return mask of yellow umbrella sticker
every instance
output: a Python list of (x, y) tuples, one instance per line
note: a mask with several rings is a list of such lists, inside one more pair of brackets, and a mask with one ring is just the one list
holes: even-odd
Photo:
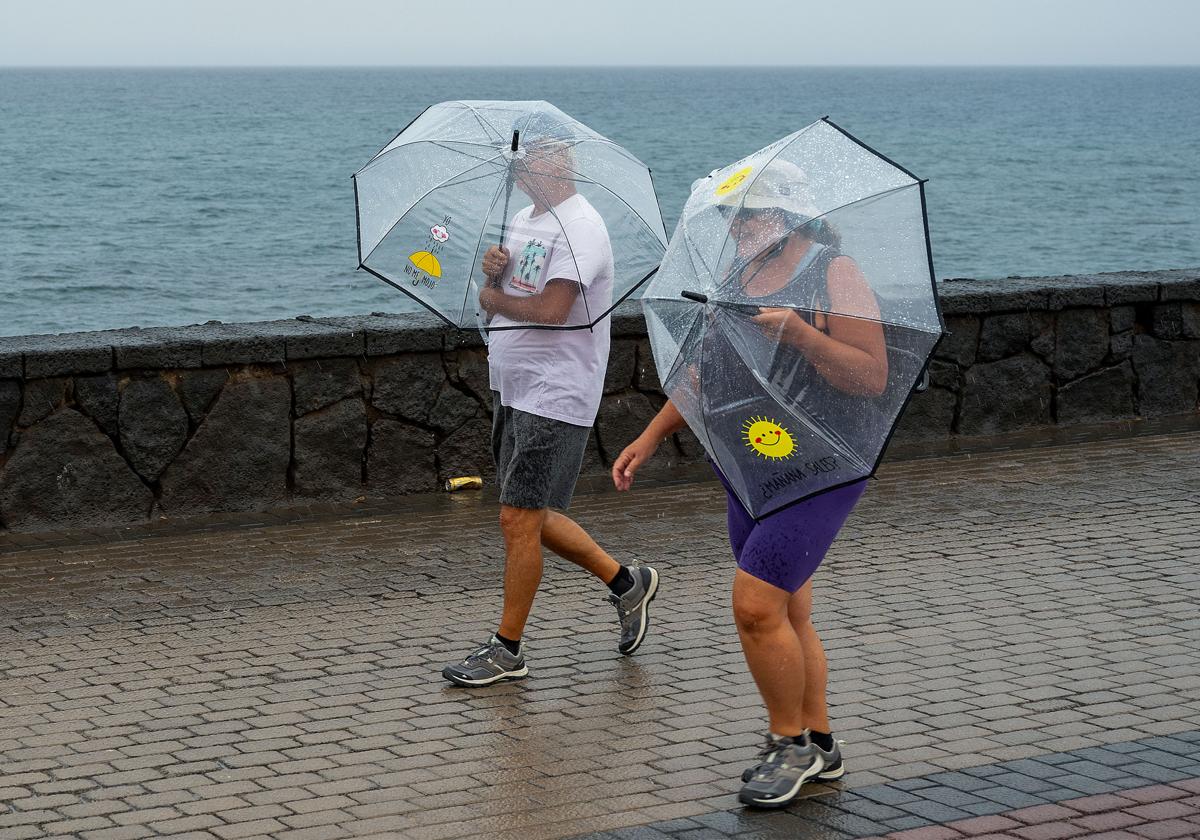
[(441, 268), (440, 263), (436, 256), (430, 252), (422, 250), (412, 253), (409, 258), (413, 265), (431, 276), (437, 278), (441, 278)]
[(730, 175), (726, 180), (719, 185), (715, 191), (715, 195), (719, 196), (723, 196), (737, 189), (746, 179), (753, 170), (753, 166), (747, 166)]

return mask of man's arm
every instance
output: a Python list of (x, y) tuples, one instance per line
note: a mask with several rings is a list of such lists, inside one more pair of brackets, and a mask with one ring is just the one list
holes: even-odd
[(491, 314), (499, 314), (514, 321), (551, 325), (562, 325), (566, 323), (571, 309), (579, 290), (579, 285), (575, 280), (551, 279), (546, 283), (542, 292), (527, 296), (509, 296), (500, 289), (488, 286), (480, 291), (480, 305)]

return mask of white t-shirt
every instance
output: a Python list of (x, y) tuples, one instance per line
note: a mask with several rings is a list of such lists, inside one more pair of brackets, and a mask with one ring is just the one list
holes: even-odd
[[(489, 334), (489, 365), (491, 389), (499, 392), (501, 404), (532, 414), (590, 428), (599, 409), (610, 345), (610, 323), (607, 317), (590, 329), (529, 329), (493, 330)], [(607, 229), (601, 217), (585, 198), (576, 193), (549, 211), (534, 217), (532, 205), (517, 212), (507, 230), (504, 243), (510, 258), (501, 282), (504, 294), (527, 297), (542, 292), (550, 279), (577, 281), (583, 289), (576, 295), (566, 325), (586, 324), (611, 306), (613, 290), (613, 257)], [(498, 314), (490, 321), (491, 328), (523, 323)]]

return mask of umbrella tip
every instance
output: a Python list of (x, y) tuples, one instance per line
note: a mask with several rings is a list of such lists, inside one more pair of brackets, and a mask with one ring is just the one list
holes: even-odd
[(704, 304), (708, 303), (708, 296), (702, 293), (685, 290), (681, 291), (681, 296), (687, 299), (695, 301)]
[(515, 153), (518, 149), (519, 135), (519, 130), (514, 129), (512, 137), (511, 146), (511, 151)]

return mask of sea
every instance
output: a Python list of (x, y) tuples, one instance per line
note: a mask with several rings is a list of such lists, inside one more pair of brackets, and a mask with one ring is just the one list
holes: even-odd
[(937, 276), (981, 279), (1200, 266), (1200, 67), (1162, 68), (538, 68), (0, 69), (0, 336), (114, 328), (418, 310), (404, 295), (357, 269), (352, 173), (430, 103), (455, 99), (545, 99), (630, 150), (652, 168), (668, 231), (672, 230), (692, 180), (825, 116), (926, 180), (930, 229)]

